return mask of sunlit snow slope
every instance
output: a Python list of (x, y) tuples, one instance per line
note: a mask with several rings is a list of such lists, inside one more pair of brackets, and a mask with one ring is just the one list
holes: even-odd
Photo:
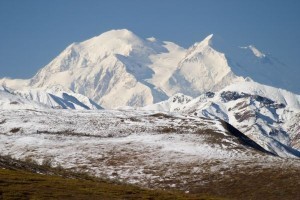
[(66, 109), (89, 110), (94, 109), (101, 109), (103, 108), (85, 96), (68, 90), (60, 87), (53, 87), (45, 89), (39, 89), (14, 90), (4, 87), (0, 87), (0, 93), (1, 91), (0, 100), (0, 108), (7, 109), (26, 109), (31, 108), (31, 109), (35, 108), (38, 109), (43, 108)]
[(40, 103), (30, 100), (14, 94), (7, 90), (7, 89), (0, 86), (0, 109), (44, 109), (49, 108), (48, 106), (40, 104)]
[(21, 90), (25, 88), (48, 88), (53, 86), (60, 85), (74, 92), (86, 96), (105, 108), (113, 108), (123, 106), (132, 106), (137, 107), (159, 102), (179, 92), (191, 96), (195, 97), (206, 91), (216, 91), (236, 82), (253, 81), (289, 90), (300, 94), (299, 81), (296, 77), (296, 73), (273, 57), (260, 51), (252, 45), (244, 47), (233, 47), (214, 35), (207, 36), (203, 41), (196, 43), (186, 50), (173, 42), (163, 42), (153, 38), (144, 39), (125, 29), (121, 30), (112, 30), (95, 37), (79, 43), (74, 43), (69, 46), (52, 61), (43, 68), (31, 80), (20, 80), (4, 79), (0, 80), (0, 84), (4, 83), (11, 88)]

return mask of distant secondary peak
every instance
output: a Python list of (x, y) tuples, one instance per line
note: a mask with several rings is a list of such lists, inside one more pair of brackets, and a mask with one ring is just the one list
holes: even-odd
[(247, 49), (251, 50), (254, 55), (259, 58), (263, 58), (267, 56), (266, 55), (255, 47), (254, 45), (250, 45), (245, 47), (240, 47), (243, 49)]
[(152, 37), (146, 39), (151, 42), (156, 42), (158, 40), (156, 38)]

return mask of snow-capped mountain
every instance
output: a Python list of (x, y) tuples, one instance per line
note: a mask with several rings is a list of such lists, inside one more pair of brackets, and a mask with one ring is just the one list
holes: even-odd
[(9, 89), (5, 87), (1, 87), (0, 90), (1, 94), (0, 99), (1, 108), (11, 108), (22, 109), (26, 108), (45, 109), (49, 108), (62, 109), (73, 109), (82, 110), (99, 109), (103, 108), (88, 98), (80, 94), (74, 93), (65, 89), (61, 87), (56, 86), (51, 88), (43, 89), (37, 88), (39, 89), (15, 90)]
[[(169, 51), (167, 49), (154, 40), (144, 40), (135, 35), (131, 32), (127, 30), (113, 30), (105, 33), (81, 43), (75, 43), (71, 45), (56, 58), (33, 77), (30, 82), (30, 87), (46, 87), (58, 84), (89, 97), (105, 107), (113, 107), (125, 105), (140, 106), (163, 100), (167, 97), (165, 93), (155, 88), (156, 87), (145, 80), (152, 78), (153, 72), (149, 65), (152, 63), (150, 56)], [(172, 46), (169, 48), (176, 48)]]
[(210, 35), (203, 40), (186, 49), (172, 42), (163, 42), (153, 38), (144, 39), (125, 29), (120, 30), (112, 30), (80, 43), (74, 43), (69, 46), (51, 62), (43, 68), (31, 80), (21, 80), (1, 79), (0, 84), (5, 83), (8, 87), (16, 89), (33, 88), (48, 88), (53, 86), (60, 85), (74, 92), (86, 96), (105, 108), (114, 108), (122, 106), (143, 106), (162, 101), (179, 92), (194, 97), (198, 96), (203, 92), (219, 90), (233, 83), (249, 81), (254, 81), (273, 86), (287, 89), (296, 93), (300, 93), (299, 82), (294, 72), (271, 56), (260, 51), (252, 45), (244, 47), (232, 47), (214, 35)]
[(207, 92), (194, 99), (180, 94), (179, 95), (181, 99), (188, 99), (188, 101), (176, 101), (177, 95), (172, 97), (168, 100), (141, 108), (144, 110), (156, 110), (172, 112), (178, 112), (199, 117), (213, 119), (217, 118), (226, 121), (270, 152), (285, 157), (285, 156), (300, 157), (300, 127), (299, 123), (300, 117), (300, 96), (284, 90), (275, 88), (252, 82), (242, 82), (244, 83), (233, 84), (217, 92)]
[(178, 92), (193, 96), (195, 97), (206, 91), (216, 91), (231, 83), (245, 81), (244, 78), (236, 76), (232, 71), (226, 58), (224, 53), (219, 52), (214, 49), (212, 45), (213, 43), (213, 35), (210, 35), (201, 42), (195, 44), (187, 50), (185, 57), (178, 63), (178, 67), (172, 75), (169, 80), (170, 85), (172, 85), (172, 90), (174, 94)]

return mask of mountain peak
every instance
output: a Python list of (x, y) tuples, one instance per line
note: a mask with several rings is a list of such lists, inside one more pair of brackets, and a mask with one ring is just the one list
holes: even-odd
[(232, 47), (227, 43), (226, 42), (222, 37), (216, 34), (209, 34), (209, 35), (205, 37), (202, 41), (195, 43), (190, 49), (190, 50), (195, 51), (201, 51), (205, 49), (213, 49), (219, 52), (223, 52), (224, 53), (229, 51)]
[(76, 93), (81, 93), (107, 108), (113, 108), (123, 106), (142, 106), (165, 99), (179, 92), (195, 97), (207, 91), (217, 91), (232, 83), (245, 81), (245, 78), (268, 85), (285, 88), (291, 88), (299, 93), (298, 79), (294, 79), (295, 74), (280, 65), (267, 54), (266, 56), (254, 46), (250, 45), (242, 49), (227, 43), (219, 34), (209, 34), (200, 42), (196, 43), (188, 49), (183, 48), (171, 42), (164, 42), (154, 38), (140, 38), (128, 29), (121, 29), (117, 30), (111, 30), (85, 41), (74, 43), (70, 46), (29, 80), (21, 81), (2, 79), (0, 83), (7, 83), (8, 87), (15, 89), (38, 87), (55, 91), (64, 91), (68, 89)]
[(158, 40), (154, 37), (150, 37), (146, 39), (151, 42), (156, 42)]
[(213, 43), (213, 36), (215, 35), (211, 34), (204, 38), (201, 42), (196, 42), (192, 47), (192, 49), (196, 49), (201, 48), (208, 46), (211, 46)]
[(103, 33), (97, 36), (87, 40), (80, 43), (76, 43), (75, 46), (76, 51), (87, 54), (89, 54), (88, 58), (93, 58), (96, 60), (104, 57), (111, 54), (119, 54), (127, 56), (131, 53), (133, 49), (137, 49), (138, 51), (145, 46), (145, 41), (136, 35), (132, 32), (126, 29), (119, 29), (117, 30), (111, 30)]
[(137, 37), (133, 32), (127, 29), (112, 29), (112, 30), (105, 32), (99, 35), (100, 36), (112, 36), (118, 38), (126, 38)]
[(212, 45), (214, 36), (214, 34), (211, 34), (207, 36), (201, 43), (204, 43), (208, 45)]
[(130, 30), (126, 29), (115, 29), (108, 31), (101, 34), (100, 35), (93, 38), (90, 40), (93, 40), (94, 43), (96, 39), (101, 41), (106, 40), (104, 41), (111, 40), (120, 40), (124, 41), (128, 43), (136, 42), (137, 41), (141, 41), (142, 39), (140, 38), (132, 32)]

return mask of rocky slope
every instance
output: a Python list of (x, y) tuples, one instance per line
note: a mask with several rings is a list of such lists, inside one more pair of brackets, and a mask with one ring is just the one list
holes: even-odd
[(169, 100), (141, 108), (144, 110), (156, 110), (172, 112), (178, 112), (194, 116), (211, 119), (220, 119), (227, 122), (259, 144), (267, 150), (284, 157), (300, 157), (300, 142), (299, 138), (300, 132), (299, 120), (300, 112), (300, 96), (287, 91), (251, 82), (246, 82), (231, 85), (217, 92), (208, 92), (193, 99), (182, 94), (173, 96)]

